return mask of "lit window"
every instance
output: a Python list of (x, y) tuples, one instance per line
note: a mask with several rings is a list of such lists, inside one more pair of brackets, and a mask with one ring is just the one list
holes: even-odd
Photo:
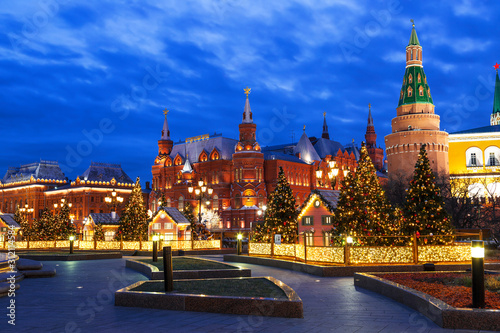
[(311, 216), (306, 216), (302, 217), (302, 224), (305, 225), (312, 225), (313, 223), (313, 217)]
[(167, 241), (171, 241), (174, 240), (174, 234), (172, 233), (165, 233), (164, 235), (165, 237), (163, 238)]
[(161, 223), (154, 223), (152, 227), (153, 230), (157, 230), (161, 229)]
[(173, 223), (166, 223), (164, 224), (165, 228), (166, 229), (173, 229)]
[(322, 216), (322, 224), (324, 225), (328, 225), (332, 224), (332, 216), (326, 215), (327, 216)]

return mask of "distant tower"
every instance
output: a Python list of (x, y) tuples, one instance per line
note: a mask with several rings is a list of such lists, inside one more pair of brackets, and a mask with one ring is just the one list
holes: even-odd
[[(242, 206), (258, 206), (258, 201), (257, 199), (259, 194), (266, 198), (264, 178), (264, 156), (256, 139), (256, 125), (253, 121), (248, 94), (249, 95), (251, 89), (247, 87), (245, 90), (246, 98), (242, 122), (239, 126), (239, 141), (236, 145), (234, 154), (232, 155), (233, 167), (233, 183), (231, 195), (234, 199), (235, 205), (233, 208), (240, 208), (240, 202)], [(236, 199), (236, 197), (241, 198), (241, 201)]]
[(160, 140), (158, 140), (159, 153), (157, 154), (160, 156), (168, 155), (172, 151), (173, 143), (173, 142), (170, 137), (170, 132), (168, 126), (167, 115), (169, 111), (169, 110), (165, 109), (163, 112), (165, 116), (162, 132), (162, 135)]
[(498, 69), (500, 66), (498, 63), (493, 66), (496, 70), (496, 75), (495, 90), (494, 97), (493, 110), (491, 116), (491, 125), (500, 125), (500, 81), (498, 73)]
[(366, 147), (369, 155), (375, 167), (379, 171), (383, 169), (383, 162), (384, 152), (382, 148), (377, 148), (376, 141), (377, 136), (375, 130), (373, 120), (371, 113), (371, 104), (369, 104), (369, 110), (367, 128), (365, 136), (366, 143)]
[(330, 139), (329, 133), (328, 131), (328, 127), (326, 121), (326, 112), (323, 113), (324, 119), (323, 125), (322, 138), (329, 139)]
[(410, 40), (406, 50), (406, 69), (397, 109), (397, 116), (392, 121), (392, 133), (385, 137), (389, 173), (400, 173), (411, 178), (421, 145), (426, 144), (427, 152), (433, 171), (447, 175), (449, 171), (448, 160), (448, 133), (439, 130), (440, 117), (434, 113), (434, 106), (427, 80), (422, 64), (422, 48), (419, 43), (415, 28), (413, 24)]

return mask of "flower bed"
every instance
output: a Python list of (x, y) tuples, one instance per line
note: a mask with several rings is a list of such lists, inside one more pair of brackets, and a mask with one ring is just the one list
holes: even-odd
[[(388, 280), (425, 293), (441, 300), (448, 304), (457, 308), (472, 308), (471, 272), (454, 272), (452, 273), (427, 273), (381, 274), (377, 276)], [(485, 275), (485, 304), (487, 309), (496, 309), (500, 310), (500, 275)]]

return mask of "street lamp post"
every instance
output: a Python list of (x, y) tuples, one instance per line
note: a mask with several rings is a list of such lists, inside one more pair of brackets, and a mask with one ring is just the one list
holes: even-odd
[(157, 243), (159, 239), (159, 236), (156, 234), (152, 236), (153, 244), (153, 262), (157, 262), (158, 260), (158, 255), (157, 250), (158, 252)]
[(113, 189), (110, 196), (106, 196), (105, 198), (105, 202), (112, 207), (112, 217), (115, 218), (116, 216), (116, 207), (123, 202), (124, 198), (116, 194), (118, 193)]
[[(190, 185), (188, 188), (188, 192), (191, 193), (196, 193), (194, 194), (198, 197), (199, 203), (199, 207), (198, 205), (199, 210), (198, 223), (201, 224), (202, 204), (202, 200), (205, 193), (209, 193), (207, 194), (210, 195), (213, 193), (213, 189), (208, 187), (204, 182), (203, 180), (199, 180), (197, 186)], [(191, 230), (191, 249), (195, 248), (194, 247), (194, 230)]]
[(74, 235), (70, 235), (69, 237), (70, 245), (70, 254), (73, 254), (74, 246), (74, 241), (75, 237)]
[(484, 242), (481, 240), (473, 240), (471, 244), (472, 269), (472, 294), (473, 308), (484, 308), (485, 304), (484, 272)]
[[(338, 174), (340, 169), (336, 166), (336, 161), (332, 160), (329, 160), (327, 164), (328, 172), (327, 174), (330, 181), (331, 186), (334, 191), (335, 188)], [(318, 169), (315, 171), (317, 182), (318, 180), (318, 186), (322, 187), (327, 185), (326, 184), (328, 183), (323, 182), (322, 178), (323, 174), (323, 169), (322, 171), (318, 165)]]

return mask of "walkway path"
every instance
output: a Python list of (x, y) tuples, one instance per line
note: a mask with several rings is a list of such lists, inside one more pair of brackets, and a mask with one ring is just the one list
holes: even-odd
[[(143, 275), (124, 267), (124, 259), (70, 262), (44, 262), (44, 268), (57, 268), (57, 277), (45, 279), (29, 279), (21, 282), (21, 289), (16, 292), (16, 327), (7, 324), (7, 312), (8, 298), (0, 298), (0, 332), (183, 332), (359, 332), (386, 332), (390, 333), (403, 332), (453, 332), (453, 330), (444, 330), (420, 314), (398, 303), (368, 291), (354, 288), (352, 278), (321, 278), (302, 273), (247, 264), (236, 264), (239, 266), (252, 269), (252, 276), (272, 276), (283, 281), (294, 289), (303, 300), (304, 308), (304, 319), (292, 319), (158, 310), (118, 307), (114, 306), (114, 291), (137, 281), (146, 279)], [(211, 259), (222, 260), (219, 255)]]

